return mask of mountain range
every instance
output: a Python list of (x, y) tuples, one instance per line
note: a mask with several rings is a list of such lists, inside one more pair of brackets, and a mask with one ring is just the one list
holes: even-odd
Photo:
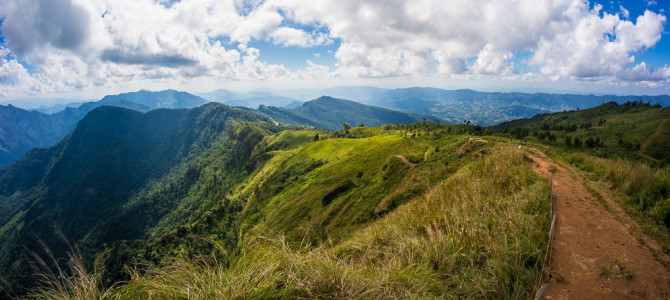
[(90, 111), (101, 106), (117, 106), (143, 112), (160, 108), (191, 108), (207, 103), (205, 99), (186, 93), (173, 90), (168, 90), (157, 92), (143, 91), (106, 96), (99, 101), (84, 103), (77, 107), (66, 107), (62, 110), (51, 114), (24, 110), (11, 105), (4, 106), (0, 105), (0, 166), (5, 166), (13, 162), (23, 155), (32, 148), (49, 146), (59, 141), (67, 134), (73, 130), (78, 122)]
[[(468, 124), (442, 124), (423, 117), (324, 96), (291, 109), (265, 106), (254, 109), (209, 103), (192, 108), (149, 109), (171, 100), (129, 101), (126, 97), (105, 97), (105, 103), (119, 103), (134, 109), (104, 105), (90, 110), (63, 139), (51, 147), (34, 148), (11, 165), (0, 168), (0, 275), (17, 290), (0, 289), (0, 298), (24, 294), (38, 283), (32, 274), (73, 267), (67, 256), (81, 256), (82, 266), (94, 272), (95, 288), (129, 285), (122, 298), (144, 298), (155, 294), (162, 298), (182, 298), (166, 291), (190, 290), (194, 286), (152, 289), (145, 281), (183, 275), (167, 284), (174, 285), (194, 277), (225, 278), (225, 287), (241, 287), (240, 297), (266, 298), (281, 292), (284, 298), (308, 297), (312, 291), (324, 289), (324, 294), (337, 295), (339, 290), (326, 283), (348, 280), (362, 285), (379, 282), (393, 290), (365, 286), (369, 293), (379, 293), (460, 298), (523, 298), (531, 295), (541, 275), (549, 225), (548, 183), (528, 169), (528, 156), (516, 147), (522, 140), (563, 153), (569, 150), (568, 163), (590, 152), (605, 157), (608, 152), (637, 165), (642, 161), (661, 166), (668, 160), (667, 142), (670, 136), (662, 125), (670, 116), (669, 109), (639, 101), (540, 115), (487, 128)], [(633, 185), (616, 184), (635, 199), (632, 207), (664, 229), (670, 222), (670, 210), (662, 205), (668, 194), (662, 181), (655, 182), (660, 170), (649, 167), (651, 174), (635, 184), (652, 183), (641, 189), (624, 190)], [(631, 167), (601, 172), (614, 175)], [(649, 140), (648, 148), (629, 146)], [(352, 122), (350, 130), (342, 130), (342, 122)], [(185, 276), (178, 272), (191, 268), (197, 270)], [(209, 285), (195, 293), (209, 293)], [(293, 275), (303, 280), (286, 282)], [(309, 125), (330, 130), (285, 124)], [(82, 276), (67, 272), (58, 276)]]
[[(302, 90), (271, 92), (258, 91), (239, 93), (221, 89), (202, 94), (203, 98), (184, 92), (169, 90), (154, 92), (143, 90), (136, 92), (107, 96), (100, 101), (83, 103), (77, 107), (60, 106), (63, 110), (50, 114), (30, 112), (11, 106), (0, 106), (0, 166), (8, 165), (32, 148), (52, 145), (73, 129), (78, 121), (94, 108), (104, 105), (123, 107), (143, 112), (160, 108), (192, 108), (211, 101), (254, 109), (283, 123), (305, 125), (334, 130), (340, 128), (344, 121), (354, 126), (362, 125), (375, 126), (387, 123), (411, 123), (425, 119), (449, 123), (462, 123), (468, 121), (472, 124), (488, 126), (520, 118), (528, 118), (537, 114), (593, 107), (611, 101), (621, 103), (632, 101), (643, 101), (666, 106), (670, 103), (670, 96), (605, 96), (537, 93), (490, 93), (467, 90), (445, 90), (433, 88), (419, 88), (389, 89), (364, 87), (339, 87), (320, 90)], [(58, 109), (42, 108), (43, 111), (54, 111)]]
[(200, 96), (212, 102), (217, 102), (233, 106), (239, 106), (256, 109), (259, 105), (282, 107), (291, 107), (299, 105), (301, 102), (296, 98), (278, 95), (269, 92), (255, 91), (244, 93), (239, 93), (223, 89), (219, 89), (210, 92), (197, 94)]
[(286, 91), (277, 93), (278, 95), (294, 97), (302, 100), (309, 99), (324, 95), (356, 101), (364, 104), (382, 107), (409, 113), (434, 116), (446, 120), (450, 123), (461, 123), (465, 120), (469, 120), (473, 124), (484, 126), (491, 126), (503, 122), (521, 118), (529, 118), (537, 114), (595, 107), (604, 103), (611, 102), (622, 103), (639, 100), (653, 104), (658, 103), (664, 106), (670, 105), (670, 95), (650, 96), (583, 95), (571, 94), (528, 93), (512, 92), (507, 93), (495, 92), (482, 92), (464, 89), (460, 90), (447, 90), (435, 88), (425, 88), (419, 87), (392, 89), (362, 86), (344, 86), (325, 89)]
[(351, 126), (380, 126), (385, 124), (402, 123), (413, 123), (423, 121), (440, 122), (439, 118), (431, 116), (424, 116), (416, 114), (410, 114), (378, 107), (365, 105), (357, 102), (329, 97), (323, 96), (317, 99), (305, 102), (301, 105), (293, 108), (286, 108), (261, 105), (256, 111), (268, 116), (282, 123), (289, 124), (304, 125), (319, 128), (337, 130), (341, 129), (344, 122), (350, 123)]
[(81, 120), (74, 131), (57, 144), (48, 148), (35, 148), (13, 164), (0, 170), (0, 269), (3, 277), (22, 282), (30, 271), (30, 253), (22, 249), (43, 253), (40, 243), (44, 243), (56, 257), (63, 257), (68, 249), (66, 242), (75, 241), (83, 253), (95, 253), (114, 241), (139, 239), (148, 237), (163, 224), (177, 225), (186, 222), (203, 207), (208, 208), (220, 198), (213, 195), (199, 196), (198, 201), (188, 200), (201, 192), (192, 190), (192, 183), (214, 164), (205, 164), (203, 160), (223, 161), (219, 166), (217, 185), (231, 184), (237, 181), (254, 146), (262, 137), (254, 127), (248, 127), (245, 123), (263, 121), (269, 133), (276, 130), (267, 118), (257, 114), (219, 104), (212, 103), (192, 109), (161, 109), (143, 113), (123, 108), (107, 106), (96, 108)]

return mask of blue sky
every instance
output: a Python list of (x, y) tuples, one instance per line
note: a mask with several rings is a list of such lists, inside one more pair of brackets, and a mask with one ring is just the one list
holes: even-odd
[(478, 90), (502, 90), (632, 94), (670, 94), (670, 28), (667, 18), (670, 7), (669, 1), (642, 1), (523, 0), (515, 1), (467, 0), (398, 0), (380, 1), (336, 0), (144, 0), (130, 1), (108, 0), (0, 0), (0, 102), (17, 101), (28, 98), (99, 98), (107, 94), (138, 90), (175, 88), (192, 92), (202, 92), (219, 88), (236, 90), (313, 88), (343, 85), (368, 85), (388, 87), (431, 86), (441, 88), (470, 88)]
[[(595, 4), (602, 4), (603, 10), (609, 13), (614, 14), (619, 12), (622, 6), (629, 11), (629, 19), (633, 20), (644, 13), (646, 9), (657, 12), (663, 11), (661, 13), (667, 17), (670, 10), (670, 1), (665, 1), (630, 0), (626, 1), (600, 1), (591, 3), (591, 8)], [(655, 66), (661, 67), (670, 62), (670, 25), (666, 20), (662, 37), (658, 43), (649, 49), (643, 50), (635, 53), (636, 58), (636, 62), (645, 61)]]

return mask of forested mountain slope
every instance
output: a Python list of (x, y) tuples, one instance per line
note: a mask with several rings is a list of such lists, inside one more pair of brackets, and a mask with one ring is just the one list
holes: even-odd
[[(245, 127), (244, 123), (265, 120), (262, 116), (219, 104), (211, 104), (188, 110), (154, 110), (146, 114), (126, 109), (105, 106), (94, 110), (81, 121), (75, 130), (58, 144), (50, 148), (36, 148), (12, 165), (0, 170), (0, 205), (3, 209), (0, 218), (0, 272), (5, 278), (26, 279), (30, 273), (30, 252), (42, 253), (41, 240), (58, 257), (63, 257), (68, 249), (63, 236), (77, 245), (88, 257), (105, 246), (119, 240), (145, 238), (162, 222), (172, 225), (185, 222), (202, 207), (210, 206), (216, 198), (207, 198), (200, 202), (185, 201), (192, 193), (190, 184), (197, 179), (204, 167), (194, 160), (205, 155), (215, 155), (226, 163), (218, 166), (224, 174), (243, 172), (242, 164), (250, 153), (250, 148), (263, 137), (251, 127)], [(221, 182), (233, 182), (238, 175), (221, 178)], [(185, 185), (176, 185), (173, 181), (178, 181)], [(268, 128), (275, 128), (266, 122)]]
[(77, 124), (88, 112), (103, 105), (121, 107), (143, 112), (159, 108), (191, 108), (207, 103), (204, 99), (187, 93), (170, 90), (155, 92), (142, 90), (137, 92), (106, 96), (100, 101), (84, 103), (77, 107), (66, 107), (61, 111), (51, 114), (47, 114), (34, 111), (28, 111), (10, 105), (6, 106), (0, 106), (0, 167), (8, 165), (15, 161), (33, 147), (45, 147), (53, 145), (74, 129)]
[[(187, 298), (193, 294), (211, 298), (465, 298), (533, 298), (543, 273), (551, 214), (549, 179), (537, 176), (541, 156), (544, 173), (548, 174), (555, 163), (562, 174), (556, 179), (583, 178), (584, 192), (592, 185), (604, 186), (641, 227), (639, 239), (652, 239), (661, 246), (644, 251), (668, 251), (670, 247), (668, 198), (670, 177), (663, 160), (653, 161), (639, 155), (637, 149), (622, 147), (616, 139), (622, 134), (623, 144), (664, 138), (661, 123), (668, 110), (639, 102), (621, 104), (609, 103), (593, 109), (543, 115), (490, 128), (473, 125), (446, 125), (430, 122), (389, 124), (378, 127), (357, 127), (336, 131), (276, 124), (273, 119), (246, 109), (211, 103), (191, 110), (156, 110), (145, 113), (109, 107), (96, 109), (66, 138), (54, 147), (35, 149), (14, 164), (0, 170), (0, 204), (6, 213), (0, 216), (0, 266), (3, 276), (12, 283), (33, 288), (35, 271), (30, 268), (34, 253), (50, 262), (42, 245), (47, 245), (66, 271), (56, 274), (71, 281), (31, 292), (45, 298), (70, 297), (83, 293), (99, 293), (102, 298)], [(597, 207), (603, 216), (616, 205), (613, 200)], [(594, 137), (610, 131), (614, 137), (596, 145)], [(594, 147), (576, 146), (576, 137), (588, 139)], [(574, 165), (582, 174), (569, 174), (564, 164)], [(647, 262), (663, 264), (659, 252)], [(66, 267), (67, 253), (74, 253), (70, 267)]]

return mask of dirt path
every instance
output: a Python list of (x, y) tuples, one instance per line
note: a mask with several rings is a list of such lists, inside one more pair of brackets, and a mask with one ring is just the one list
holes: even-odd
[(658, 161), (658, 159), (657, 159), (645, 154), (644, 153), (651, 142), (663, 129), (665, 125), (665, 124), (668, 119), (663, 119), (658, 125), (656, 131), (649, 136), (640, 146), (640, 150), (638, 154), (646, 158), (654, 161)]
[[(602, 203), (585, 188), (583, 178), (575, 172), (570, 173), (567, 169), (557, 164), (538, 151), (533, 151), (533, 171), (548, 178), (551, 165), (557, 166), (553, 181), (557, 216), (556, 227), (553, 238), (549, 271), (554, 279), (550, 284), (543, 299), (670, 299), (670, 272), (638, 241), (637, 237), (647, 240), (637, 228), (636, 224), (629, 218), (609, 195), (600, 191), (596, 186), (588, 185), (602, 196)], [(610, 213), (605, 205), (609, 207)]]
[(402, 155), (394, 155), (397, 157), (402, 160), (404, 164), (410, 167), (414, 167), (415, 165), (414, 163), (410, 162), (407, 158)]

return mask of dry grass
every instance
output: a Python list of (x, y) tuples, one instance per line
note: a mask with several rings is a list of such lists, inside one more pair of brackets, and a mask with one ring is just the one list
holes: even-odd
[(344, 298), (383, 299), (504, 298), (531, 298), (541, 272), (549, 222), (549, 183), (538, 178), (528, 169), (521, 153), (511, 149), (499, 149), (465, 167), (448, 179), (436, 185), (425, 194), (416, 198), (368, 226), (352, 233), (350, 237), (338, 246), (325, 243), (317, 247), (290, 244), (281, 238), (258, 238), (244, 244), (240, 255), (231, 259), (230, 264), (203, 258), (182, 258), (163, 268), (151, 268), (146, 272), (130, 270), (132, 280), (125, 285), (111, 290), (100, 287), (97, 277), (77, 268), (72, 269), (78, 279), (59, 284), (49, 284), (40, 290), (39, 297), (54, 298), (189, 299), (340, 299)]

